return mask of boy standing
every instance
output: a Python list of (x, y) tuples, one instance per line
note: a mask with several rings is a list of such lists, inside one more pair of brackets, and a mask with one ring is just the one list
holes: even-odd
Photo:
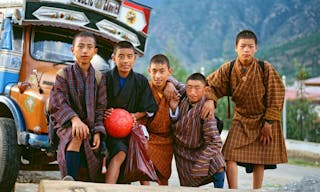
[[(206, 100), (205, 94), (206, 84), (206, 79), (201, 73), (195, 73), (188, 77), (186, 84), (186, 97), (182, 98), (181, 102), (178, 109), (179, 100), (171, 100), (170, 103), (170, 112), (172, 117), (178, 115), (178, 117), (174, 117), (174, 119), (179, 118), (173, 127), (174, 137), (174, 152), (179, 178), (181, 186), (201, 186), (213, 181), (215, 188), (223, 188), (224, 180), (224, 172), (225, 162), (220, 150), (222, 146), (222, 141), (219, 134), (214, 116), (209, 116), (204, 119), (201, 119), (201, 112)], [(175, 110), (175, 115), (171, 113)]]
[(91, 33), (81, 32), (75, 36), (71, 50), (74, 55), (76, 60), (74, 65), (69, 66), (62, 69), (57, 73), (56, 80), (50, 94), (50, 109), (51, 119), (50, 124), (56, 131), (59, 141), (57, 157), (61, 174), (66, 180), (77, 180), (79, 168), (82, 167), (88, 168), (89, 174), (89, 179), (94, 182), (97, 177), (98, 171), (101, 166), (100, 160), (95, 156), (94, 151), (100, 147), (100, 137), (105, 136), (105, 129), (103, 123), (103, 114), (106, 107), (106, 94), (105, 79), (99, 71), (94, 70), (90, 62), (92, 58), (97, 52), (95, 37)]
[(234, 115), (229, 133), (223, 148), (223, 153), (227, 163), (227, 176), (229, 188), (238, 188), (238, 172), (237, 163), (246, 167), (247, 172), (253, 172), (253, 189), (261, 188), (265, 168), (276, 168), (275, 164), (286, 163), (287, 159), (286, 149), (280, 122), (285, 92), (284, 86), (279, 76), (274, 68), (267, 62), (260, 63), (254, 56), (257, 50), (257, 37), (252, 31), (244, 30), (239, 33), (236, 38), (235, 47), (238, 56), (234, 63), (233, 71), (230, 68), (230, 62), (223, 64), (219, 69), (208, 76), (207, 80), (212, 91), (206, 96), (216, 101), (230, 92), (235, 105)]
[[(134, 120), (138, 120), (145, 116), (152, 116), (156, 112), (158, 108), (153, 96), (147, 79), (142, 75), (132, 70), (136, 57), (135, 51), (133, 45), (127, 41), (122, 41), (115, 45), (112, 60), (116, 63), (114, 69), (106, 73), (107, 95), (109, 109), (106, 111), (106, 115), (112, 113), (113, 108), (122, 108), (133, 114)], [(105, 182), (108, 183), (117, 183), (120, 174), (126, 158), (130, 136), (119, 139), (108, 136), (106, 143), (110, 155), (108, 169), (106, 173)]]

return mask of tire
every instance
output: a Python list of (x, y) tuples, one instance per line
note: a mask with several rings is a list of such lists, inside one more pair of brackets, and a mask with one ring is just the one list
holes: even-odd
[(0, 191), (12, 191), (14, 187), (18, 175), (20, 164), (20, 149), (17, 142), (17, 134), (15, 125), (13, 120), (8, 118), (0, 118)]

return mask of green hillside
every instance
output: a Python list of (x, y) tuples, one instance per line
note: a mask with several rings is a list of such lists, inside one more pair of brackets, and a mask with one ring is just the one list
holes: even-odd
[(308, 35), (285, 43), (279, 46), (270, 47), (266, 47), (259, 52), (261, 53), (257, 54), (260, 58), (270, 61), (278, 70), (282, 74), (287, 75), (290, 82), (294, 81), (295, 70), (294, 66), (295, 62), (299, 63), (307, 70), (309, 77), (320, 76), (320, 64), (319, 66), (320, 58), (320, 32), (315, 32)]
[(289, 77), (294, 77), (294, 66), (292, 63), (294, 59), (306, 67), (312, 77), (319, 74), (320, 64), (319, 56), (320, 52), (319, 46), (320, 42), (319, 34), (320, 32), (320, 0), (244, 0), (240, 1), (232, 0), (203, 0), (199, 1), (189, 0), (177, 0), (173, 1), (165, 0), (162, 4), (154, 8), (151, 16), (148, 45), (146, 55), (141, 59), (139, 59), (137, 67), (139, 71), (145, 71), (146, 66), (151, 56), (157, 53), (165, 53), (168, 49), (182, 64), (182, 66), (190, 72), (197, 71), (203, 66), (206, 73), (209, 73), (225, 61), (235, 58), (234, 47), (235, 36), (238, 32), (244, 29), (250, 29), (256, 32), (259, 42), (259, 49), (257, 56), (274, 64), (279, 72)]

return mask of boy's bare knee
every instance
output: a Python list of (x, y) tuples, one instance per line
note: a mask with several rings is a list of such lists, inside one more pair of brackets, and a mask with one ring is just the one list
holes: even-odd
[(119, 164), (120, 167), (121, 165), (124, 161), (126, 157), (126, 153), (123, 151), (121, 151), (117, 153), (111, 160), (110, 164)]
[(67, 151), (75, 151), (79, 152), (80, 150), (80, 148), (82, 144), (83, 140), (78, 138), (74, 138), (68, 143), (67, 147)]

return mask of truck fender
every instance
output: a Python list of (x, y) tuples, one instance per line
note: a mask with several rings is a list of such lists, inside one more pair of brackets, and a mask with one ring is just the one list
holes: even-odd
[(10, 110), (11, 114), (6, 114), (6, 117), (10, 117), (12, 116), (15, 123), (15, 124), (17, 131), (18, 144), (21, 145), (21, 144), (24, 145), (27, 143), (28, 139), (28, 135), (26, 132), (26, 127), (22, 112), (21, 112), (20, 108), (15, 101), (7, 96), (1, 95), (0, 96), (0, 104), (5, 106), (6, 107)]

